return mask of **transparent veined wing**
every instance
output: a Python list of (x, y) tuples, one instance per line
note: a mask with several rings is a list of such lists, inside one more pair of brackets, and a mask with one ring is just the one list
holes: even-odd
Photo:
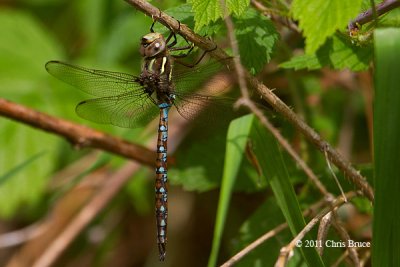
[(228, 65), (230, 58), (221, 60), (215, 60), (208, 63), (191, 68), (189, 68), (182, 66), (177, 63), (174, 64), (174, 68), (172, 78), (177, 92), (187, 93), (197, 91), (201, 85), (211, 77), (221, 71), (228, 70), (226, 66)]
[[(221, 93), (221, 83), (220, 85), (217, 78), (214, 82), (210, 82), (210, 79), (219, 72), (225, 70), (229, 59), (226, 60), (212, 61), (203, 65), (189, 69), (187, 68), (181, 68), (174, 72), (173, 78), (175, 85), (175, 91), (176, 99), (174, 103), (180, 115), (186, 119), (192, 120), (198, 116), (200, 112), (206, 115), (204, 117), (207, 123), (214, 123), (223, 117), (228, 112), (232, 113), (233, 104), (235, 100), (231, 98), (214, 95)], [(203, 86), (207, 86), (207, 91), (212, 92), (210, 95), (195, 93), (198, 90)], [(226, 90), (222, 90), (223, 93)]]
[(184, 118), (188, 120), (194, 120), (198, 118), (201, 113), (202, 119), (200, 124), (209, 124), (215, 126), (218, 121), (228, 119), (232, 116), (233, 112), (233, 105), (235, 100), (233, 98), (217, 96), (212, 96), (204, 95), (193, 93), (176, 93), (175, 100), (174, 104), (179, 114)]
[(89, 94), (100, 97), (121, 95), (127, 92), (131, 92), (134, 94), (140, 95), (143, 91), (142, 87), (136, 82), (137, 78), (136, 76), (124, 73), (107, 71), (91, 69), (59, 61), (50, 61), (45, 64), (46, 69), (50, 74), (58, 79), (71, 85)]
[(126, 128), (135, 128), (144, 126), (159, 113), (159, 110), (152, 99), (146, 94), (137, 95), (131, 92), (130, 92), (117, 96), (110, 96), (86, 100), (78, 104), (76, 108), (76, 113), (83, 118), (97, 123), (108, 124)]

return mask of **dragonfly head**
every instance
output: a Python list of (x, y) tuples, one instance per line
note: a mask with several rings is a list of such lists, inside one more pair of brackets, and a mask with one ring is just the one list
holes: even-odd
[(153, 57), (157, 55), (166, 50), (166, 43), (165, 39), (162, 34), (153, 32), (155, 33), (149, 33), (143, 36), (141, 40), (140, 51), (141, 54), (143, 58)]

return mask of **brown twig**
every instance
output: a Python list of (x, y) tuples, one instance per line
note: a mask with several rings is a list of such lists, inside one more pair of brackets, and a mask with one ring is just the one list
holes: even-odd
[[(354, 30), (356, 30), (360, 28), (358, 27), (369, 22), (373, 20), (374, 18), (374, 9), (372, 8), (358, 15), (355, 19), (350, 22), (348, 26), (348, 30), (351, 32)], [(400, 6), (400, 1), (398, 0), (386, 0), (376, 5), (375, 9), (376, 11), (376, 15), (379, 16), (392, 10)]]
[(42, 113), (4, 99), (0, 99), (0, 115), (7, 117), (54, 134), (60, 135), (72, 143), (75, 147), (80, 148), (89, 147), (101, 149), (139, 162), (150, 166), (154, 165), (155, 152), (152, 151), (146, 148), (112, 136), (90, 128), (83, 126)]
[(275, 236), (288, 227), (288, 223), (282, 223), (273, 229), (264, 234), (256, 240), (247, 246), (228, 260), (228, 261), (221, 265), (220, 267), (228, 267), (233, 266), (237, 263), (246, 255), (252, 251), (270, 238)]
[[(338, 218), (336, 211), (333, 214), (333, 221), (332, 219), (333, 226), (338, 234), (341, 240), (346, 242), (344, 243), (349, 244), (349, 240), (351, 239), (349, 234), (346, 230), (342, 225)], [(357, 251), (355, 247), (351, 247), (347, 246), (346, 250), (347, 249), (349, 257), (355, 266), (360, 266), (360, 259), (359, 259)]]
[(296, 24), (287, 17), (282, 17), (277, 14), (277, 12), (274, 12), (270, 9), (266, 7), (259, 1), (255, 0), (251, 0), (251, 4), (258, 10), (263, 14), (268, 17), (275, 22), (276, 22), (282, 25), (295, 32), (300, 33), (301, 31)]
[[(374, 198), (373, 191), (371, 187), (363, 176), (328, 143), (316, 132), (302, 120), (281, 100), (266, 86), (257, 79), (245, 71), (244, 75), (251, 86), (257, 90), (260, 94), (276, 111), (280, 113), (301, 132), (312, 143), (322, 152), (326, 151), (329, 160), (339, 168), (351, 182), (357, 186), (369, 200), (373, 202)], [(209, 51), (216, 47), (215, 45), (210, 39), (200, 36), (193, 32), (190, 28), (183, 24), (178, 23), (175, 19), (143, 0), (124, 0), (139, 10), (157, 20), (161, 23), (169, 27), (183, 36), (189, 41), (193, 43), (202, 49)], [(215, 58), (221, 60), (229, 57), (224, 50), (217, 48), (210, 52), (210, 55)], [(229, 65), (230, 68), (234, 68), (233, 61)]]
[(234, 33), (234, 26), (233, 22), (230, 17), (231, 16), (226, 16), (225, 21), (227, 27), (227, 31), (229, 40), (232, 50), (234, 63), (238, 81), (240, 88), (242, 97), (237, 103), (248, 108), (251, 112), (257, 116), (260, 121), (272, 134), (280, 144), (288, 153), (299, 165), (310, 179), (316, 186), (325, 197), (328, 197), (329, 193), (319, 180), (312, 170), (307, 165), (296, 152), (289, 143), (280, 133), (269, 121), (260, 109), (251, 101), (249, 91), (246, 84), (245, 77), (245, 71), (240, 61), (240, 57), (239, 50), (236, 39)]
[(79, 212), (67, 226), (49, 245), (40, 257), (31, 266), (38, 267), (46, 267), (51, 266), (60, 255), (74, 239), (90, 222), (111, 200), (120, 190), (125, 183), (131, 178), (132, 173), (139, 169), (140, 165), (135, 162), (130, 162), (111, 176), (98, 192), (92, 198)]
[(46, 224), (42, 224), (36, 223), (25, 227), (25, 228), (6, 233), (1, 234), (0, 237), (0, 249), (3, 249), (9, 247), (20, 245), (27, 242), (28, 241), (35, 238), (43, 233), (47, 226)]
[[(132, 174), (141, 166), (136, 162), (130, 162), (114, 174), (108, 175), (106, 181), (95, 194), (66, 226), (62, 229), (61, 233), (56, 235), (46, 247), (36, 260), (34, 264), (22, 265), (27, 266), (44, 267), (51, 266), (61, 254), (77, 236), (104, 208), (119, 191), (124, 184), (132, 177)], [(168, 149), (169, 153), (173, 153), (181, 142), (189, 130), (188, 126), (189, 122), (177, 114), (176, 110), (170, 112), (170, 117), (174, 122), (169, 128), (169, 145)], [(230, 78), (226, 75), (220, 75), (209, 79), (214, 84), (218, 80), (218, 88), (212, 89), (224, 89), (230, 86)], [(8, 264), (9, 267), (18, 266), (18, 258)], [(149, 143), (149, 147), (155, 147), (157, 140), (153, 138)], [(207, 93), (205, 84), (203, 90)], [(151, 160), (154, 161), (155, 157)]]
[[(318, 229), (317, 240), (322, 243), (324, 244), (326, 240), (330, 227), (332, 223), (332, 214), (333, 212), (331, 211), (321, 218), (320, 223)], [(322, 256), (324, 251), (325, 246), (317, 246), (316, 248), (320, 256)]]
[[(233, 266), (238, 262), (246, 255), (265, 242), (272, 237), (275, 236), (283, 230), (287, 228), (289, 224), (285, 223), (284, 223), (277, 226), (273, 229), (269, 231), (247, 246), (240, 251), (219, 267), (228, 267)], [(326, 203), (326, 199), (322, 199), (303, 212), (303, 216), (307, 216), (313, 213), (313, 211), (320, 208)]]
[[(310, 232), (313, 227), (327, 214), (336, 208), (341, 206), (341, 205), (345, 203), (344, 198), (340, 196), (328, 207), (325, 208), (315, 216), (291, 242), (286, 246), (282, 248), (281, 249), (280, 256), (279, 256), (275, 265), (277, 267), (284, 267), (286, 264), (289, 256), (291, 252), (296, 246), (301, 239), (309, 232)], [(351, 192), (347, 194), (346, 195), (346, 199), (350, 199), (356, 196), (356, 193), (352, 192)]]
[(244, 106), (248, 107), (257, 117), (260, 121), (262, 125), (270, 131), (270, 132), (276, 139), (279, 143), (288, 153), (304, 172), (307, 176), (314, 184), (320, 192), (326, 199), (330, 199), (332, 196), (316, 175), (312, 170), (307, 164), (298, 154), (292, 147), (288, 141), (282, 136), (278, 129), (276, 129), (268, 119), (262, 112), (250, 99), (246, 99), (242, 98), (239, 103)]

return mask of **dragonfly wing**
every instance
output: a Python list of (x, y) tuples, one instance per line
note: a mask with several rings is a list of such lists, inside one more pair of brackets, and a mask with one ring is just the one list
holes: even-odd
[(188, 120), (193, 120), (201, 114), (199, 113), (207, 115), (202, 119), (207, 123), (215, 124), (220, 118), (226, 115), (232, 114), (232, 107), (235, 99), (224, 97), (212, 96), (208, 96), (199, 94), (191, 93), (186, 94), (182, 93), (176, 93), (176, 99), (174, 103), (178, 111), (181, 116)]
[(89, 94), (100, 97), (109, 96), (116, 96), (130, 91), (137, 92), (138, 95), (144, 91), (137, 81), (138, 77), (128, 74), (123, 73), (91, 69), (86, 68), (59, 61), (50, 61), (46, 63), (46, 69), (50, 74), (58, 79), (76, 87)]
[(77, 105), (76, 112), (79, 116), (85, 119), (99, 123), (108, 124), (112, 124), (120, 127), (129, 128), (135, 128), (143, 126), (156, 116), (159, 112), (152, 99), (147, 94), (143, 94), (139, 96), (134, 95), (130, 92), (117, 96), (110, 96), (83, 101)]
[(230, 59), (223, 59), (225, 60), (212, 61), (209, 63), (191, 68), (186, 67), (176, 64), (174, 65), (173, 78), (172, 76), (173, 81), (176, 86), (176, 91), (183, 92), (187, 93), (194, 90), (197, 90), (200, 85), (206, 80), (213, 76), (219, 71), (226, 70), (226, 66)]
[[(193, 68), (187, 69), (181, 68), (176, 71), (174, 70), (173, 80), (175, 84), (175, 91), (176, 99), (174, 104), (181, 116), (189, 120), (194, 120), (200, 112), (207, 115), (205, 117), (207, 123), (215, 122), (225, 114), (232, 111), (232, 106), (234, 102), (234, 99), (224, 97), (204, 95), (195, 93), (193, 91), (198, 89), (201, 85), (210, 80), (210, 78), (218, 72), (224, 70), (224, 68), (228, 63), (229, 59), (224, 60), (215, 61)], [(211, 86), (219, 89), (221, 85), (217, 83), (213, 84), (207, 84), (208, 89), (212, 92), (217, 90), (212, 90)]]

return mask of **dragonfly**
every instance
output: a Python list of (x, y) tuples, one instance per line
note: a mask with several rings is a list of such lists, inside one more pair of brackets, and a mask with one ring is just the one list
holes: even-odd
[[(50, 61), (46, 63), (46, 70), (53, 76), (97, 98), (82, 101), (76, 107), (76, 113), (82, 118), (99, 123), (116, 125), (121, 127), (132, 128), (143, 126), (159, 113), (159, 120), (157, 140), (157, 146), (155, 190), (155, 207), (157, 231), (157, 241), (160, 261), (164, 261), (166, 253), (167, 235), (168, 201), (167, 149), (168, 131), (168, 115), (172, 105), (176, 108), (179, 114), (186, 119), (192, 119), (198, 111), (218, 100), (216, 97), (188, 92), (186, 87), (194, 82), (199, 72), (213, 72), (222, 66), (220, 62), (203, 66), (196, 66), (208, 51), (205, 52), (193, 66), (183, 63), (178, 59), (186, 56), (192, 51), (193, 47), (188, 41), (188, 46), (176, 47), (177, 41), (175, 32), (170, 29), (170, 33), (167, 38), (153, 30), (154, 22), (148, 34), (142, 36), (140, 44), (140, 52), (142, 59), (142, 68), (139, 76), (123, 73), (86, 68), (59, 61)], [(185, 72), (173, 72), (174, 61), (192, 69)], [(178, 51), (184, 49), (184, 54), (173, 55), (172, 51)]]

